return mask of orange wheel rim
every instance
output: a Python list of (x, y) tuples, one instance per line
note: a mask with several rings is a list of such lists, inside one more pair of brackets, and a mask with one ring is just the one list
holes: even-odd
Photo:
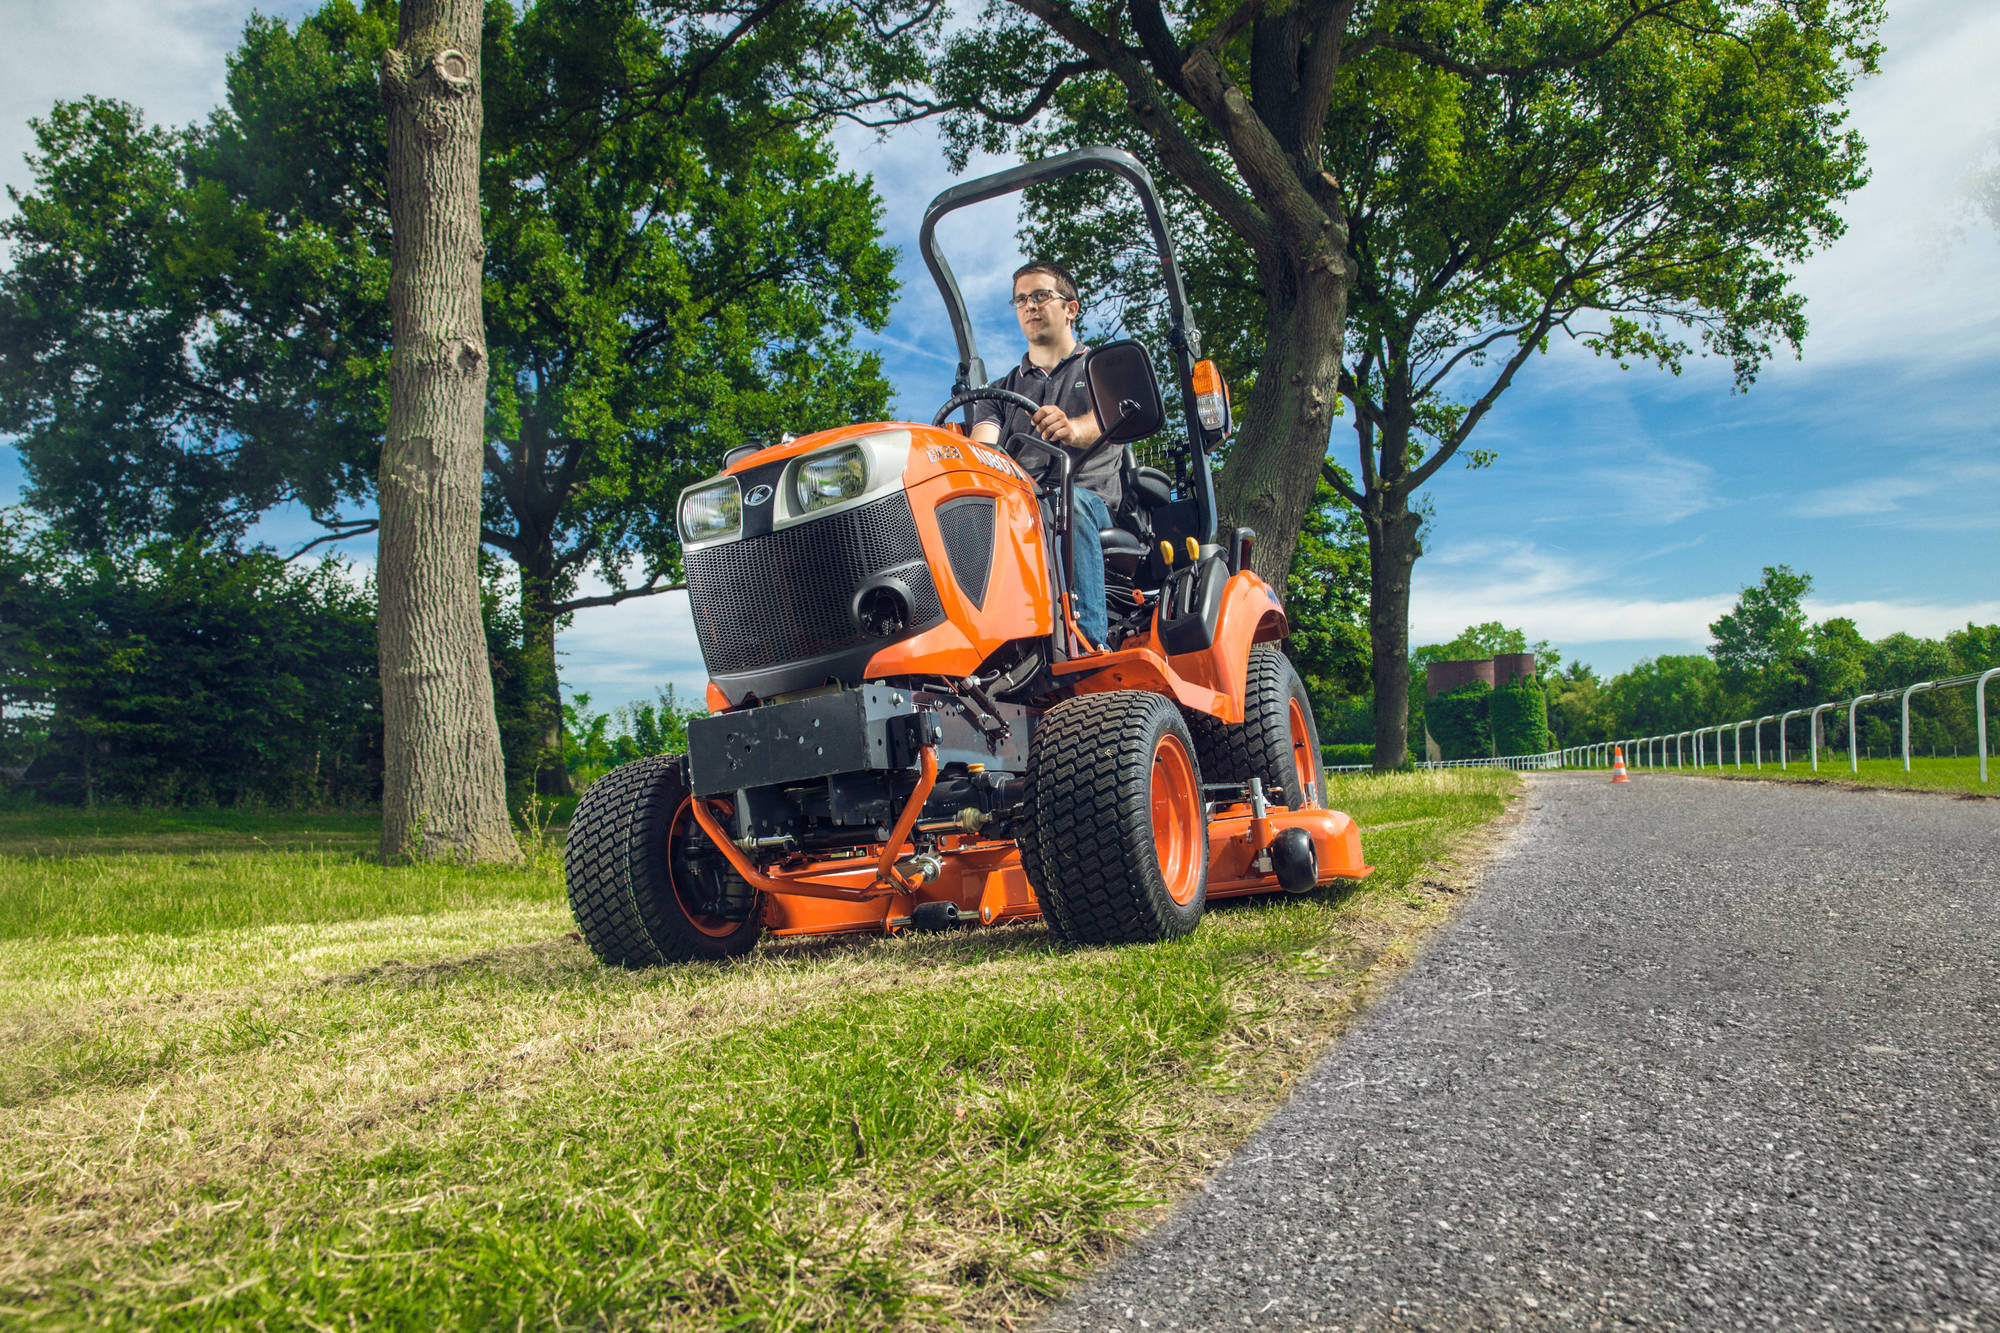
[(1303, 708), (1295, 698), (1288, 703), (1288, 723), (1295, 774), (1296, 791), (1302, 804), (1310, 799), (1309, 794), (1316, 793), (1317, 768), (1313, 751), (1311, 729)]
[(1202, 807), (1192, 759), (1184, 741), (1170, 733), (1159, 740), (1152, 755), (1150, 795), (1152, 824), (1158, 865), (1167, 890), (1176, 903), (1185, 906), (1193, 900), (1206, 868), (1201, 862)]
[(683, 801), (671, 826), (668, 843), (667, 870), (669, 881), (683, 915), (702, 934), (716, 938), (725, 938), (740, 930), (743, 924), (721, 917), (697, 912), (688, 893), (684, 891), (676, 876), (674, 852), (684, 838), (705, 836), (693, 824), (691, 797)]

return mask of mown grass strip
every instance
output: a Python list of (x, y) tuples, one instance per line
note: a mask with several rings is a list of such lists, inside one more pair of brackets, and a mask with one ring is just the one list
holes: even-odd
[[(372, 931), (367, 948), (394, 948), (397, 921), (410, 931), (394, 958), (308, 979), (268, 965), (290, 923), (223, 929), (202, 938), (231, 942), (186, 968), (191, 987), (51, 1005), (45, 992), (4, 1019), (36, 1072), (13, 1084), (0, 1118), (0, 1303), (55, 1325), (489, 1327), (856, 1329), (1002, 1325), (1063, 1288), (1241, 1141), (1353, 1010), (1363, 977), (1399, 957), (1448, 910), (1451, 883), (1438, 864), (1502, 809), (1517, 779), (1498, 771), (1334, 780), (1333, 803), (1384, 829), (1366, 842), (1379, 876), (1356, 892), (1221, 907), (1189, 939), (1138, 949), (1058, 950), (1039, 925), (896, 939), (773, 942), (728, 968), (604, 970), (546, 917), (520, 919), (516, 940), (468, 951), (450, 922), (555, 908), (552, 880), (543, 903), (309, 928)], [(60, 940), (0, 942), (0, 970), (56, 965)]]
[(1719, 772), (1712, 764), (1703, 768), (1631, 769), (1634, 778), (1657, 772), (1738, 780), (1783, 781), (1840, 785), (1879, 789), (1925, 790), (2000, 797), (2000, 757), (1989, 756), (1989, 781), (1980, 782), (1977, 757), (1912, 757), (1910, 772), (1904, 773), (1900, 759), (1859, 759), (1857, 772), (1851, 770), (1844, 749), (1836, 754), (1822, 753), (1820, 767), (1815, 773), (1808, 758), (1795, 755), (1782, 770), (1773, 756), (1760, 768), (1747, 764), (1739, 771), (1729, 760)]
[(379, 815), (350, 812), (249, 811), (229, 809), (158, 810), (129, 807), (82, 808), (39, 805), (0, 810), (0, 856), (114, 855), (124, 853), (254, 851), (330, 849), (362, 853), (373, 851), (379, 840)]

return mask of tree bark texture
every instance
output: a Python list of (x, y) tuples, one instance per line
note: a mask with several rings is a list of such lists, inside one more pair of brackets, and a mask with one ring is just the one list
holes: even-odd
[(380, 85), (388, 121), (388, 188), (392, 229), (390, 414), (380, 473), (379, 634), (384, 713), (383, 854), (486, 862), (519, 860), (505, 804), (504, 767), (481, 617), (478, 574), (486, 373), (481, 286), (484, 251), (478, 188), (482, 116), (478, 66), (483, 10), (479, 0), (403, 0), (398, 47), (383, 56)]
[(1406, 494), (1376, 494), (1363, 512), (1371, 559), (1370, 633), (1374, 695), (1374, 771), (1393, 772), (1405, 763), (1409, 739), (1409, 677), (1408, 620), (1412, 569), (1422, 550), (1418, 535), (1422, 516), (1409, 510)]
[(1326, 458), (1338, 394), (1347, 288), (1344, 264), (1325, 252), (1297, 265), (1264, 265), (1270, 329), (1242, 427), (1241, 438), (1216, 478), (1218, 508), (1226, 524), (1254, 529), (1259, 534), (1251, 556), (1254, 571), (1283, 595), (1302, 524), (1312, 505), (1317, 480)]

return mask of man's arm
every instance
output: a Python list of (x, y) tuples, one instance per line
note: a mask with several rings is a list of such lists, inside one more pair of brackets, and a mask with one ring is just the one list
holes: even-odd
[(974, 423), (971, 429), (970, 438), (975, 442), (989, 445), (998, 443), (1001, 429), (999, 421), (979, 420)]

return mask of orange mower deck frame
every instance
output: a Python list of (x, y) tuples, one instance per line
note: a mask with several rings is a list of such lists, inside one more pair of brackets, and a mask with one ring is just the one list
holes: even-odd
[[(1023, 868), (1019, 848), (1013, 841), (986, 841), (973, 834), (947, 835), (941, 842), (941, 873), (926, 883), (912, 883), (894, 864), (907, 847), (907, 839), (890, 841), (878, 855), (859, 854), (824, 860), (797, 859), (766, 870), (758, 867), (733, 843), (706, 803), (690, 798), (687, 808), (742, 878), (764, 895), (763, 923), (773, 936), (892, 932), (907, 926), (919, 902), (950, 902), (963, 917), (984, 925), (1039, 919), (1043, 913)], [(1283, 829), (1300, 828), (1313, 840), (1323, 884), (1366, 879), (1375, 869), (1363, 861), (1358, 825), (1342, 812), (1313, 808), (1268, 810), (1260, 820), (1245, 801), (1208, 818), (1207, 897), (1211, 901), (1280, 891), (1274, 875), (1253, 865)], [(1193, 842), (1179, 829), (1172, 836), (1181, 855), (1190, 854)], [(1187, 876), (1169, 875), (1184, 885), (1192, 880), (1192, 865)], [(1192, 782), (1192, 765), (1186, 765), (1184, 781)], [(918, 809), (925, 787), (911, 803)]]

